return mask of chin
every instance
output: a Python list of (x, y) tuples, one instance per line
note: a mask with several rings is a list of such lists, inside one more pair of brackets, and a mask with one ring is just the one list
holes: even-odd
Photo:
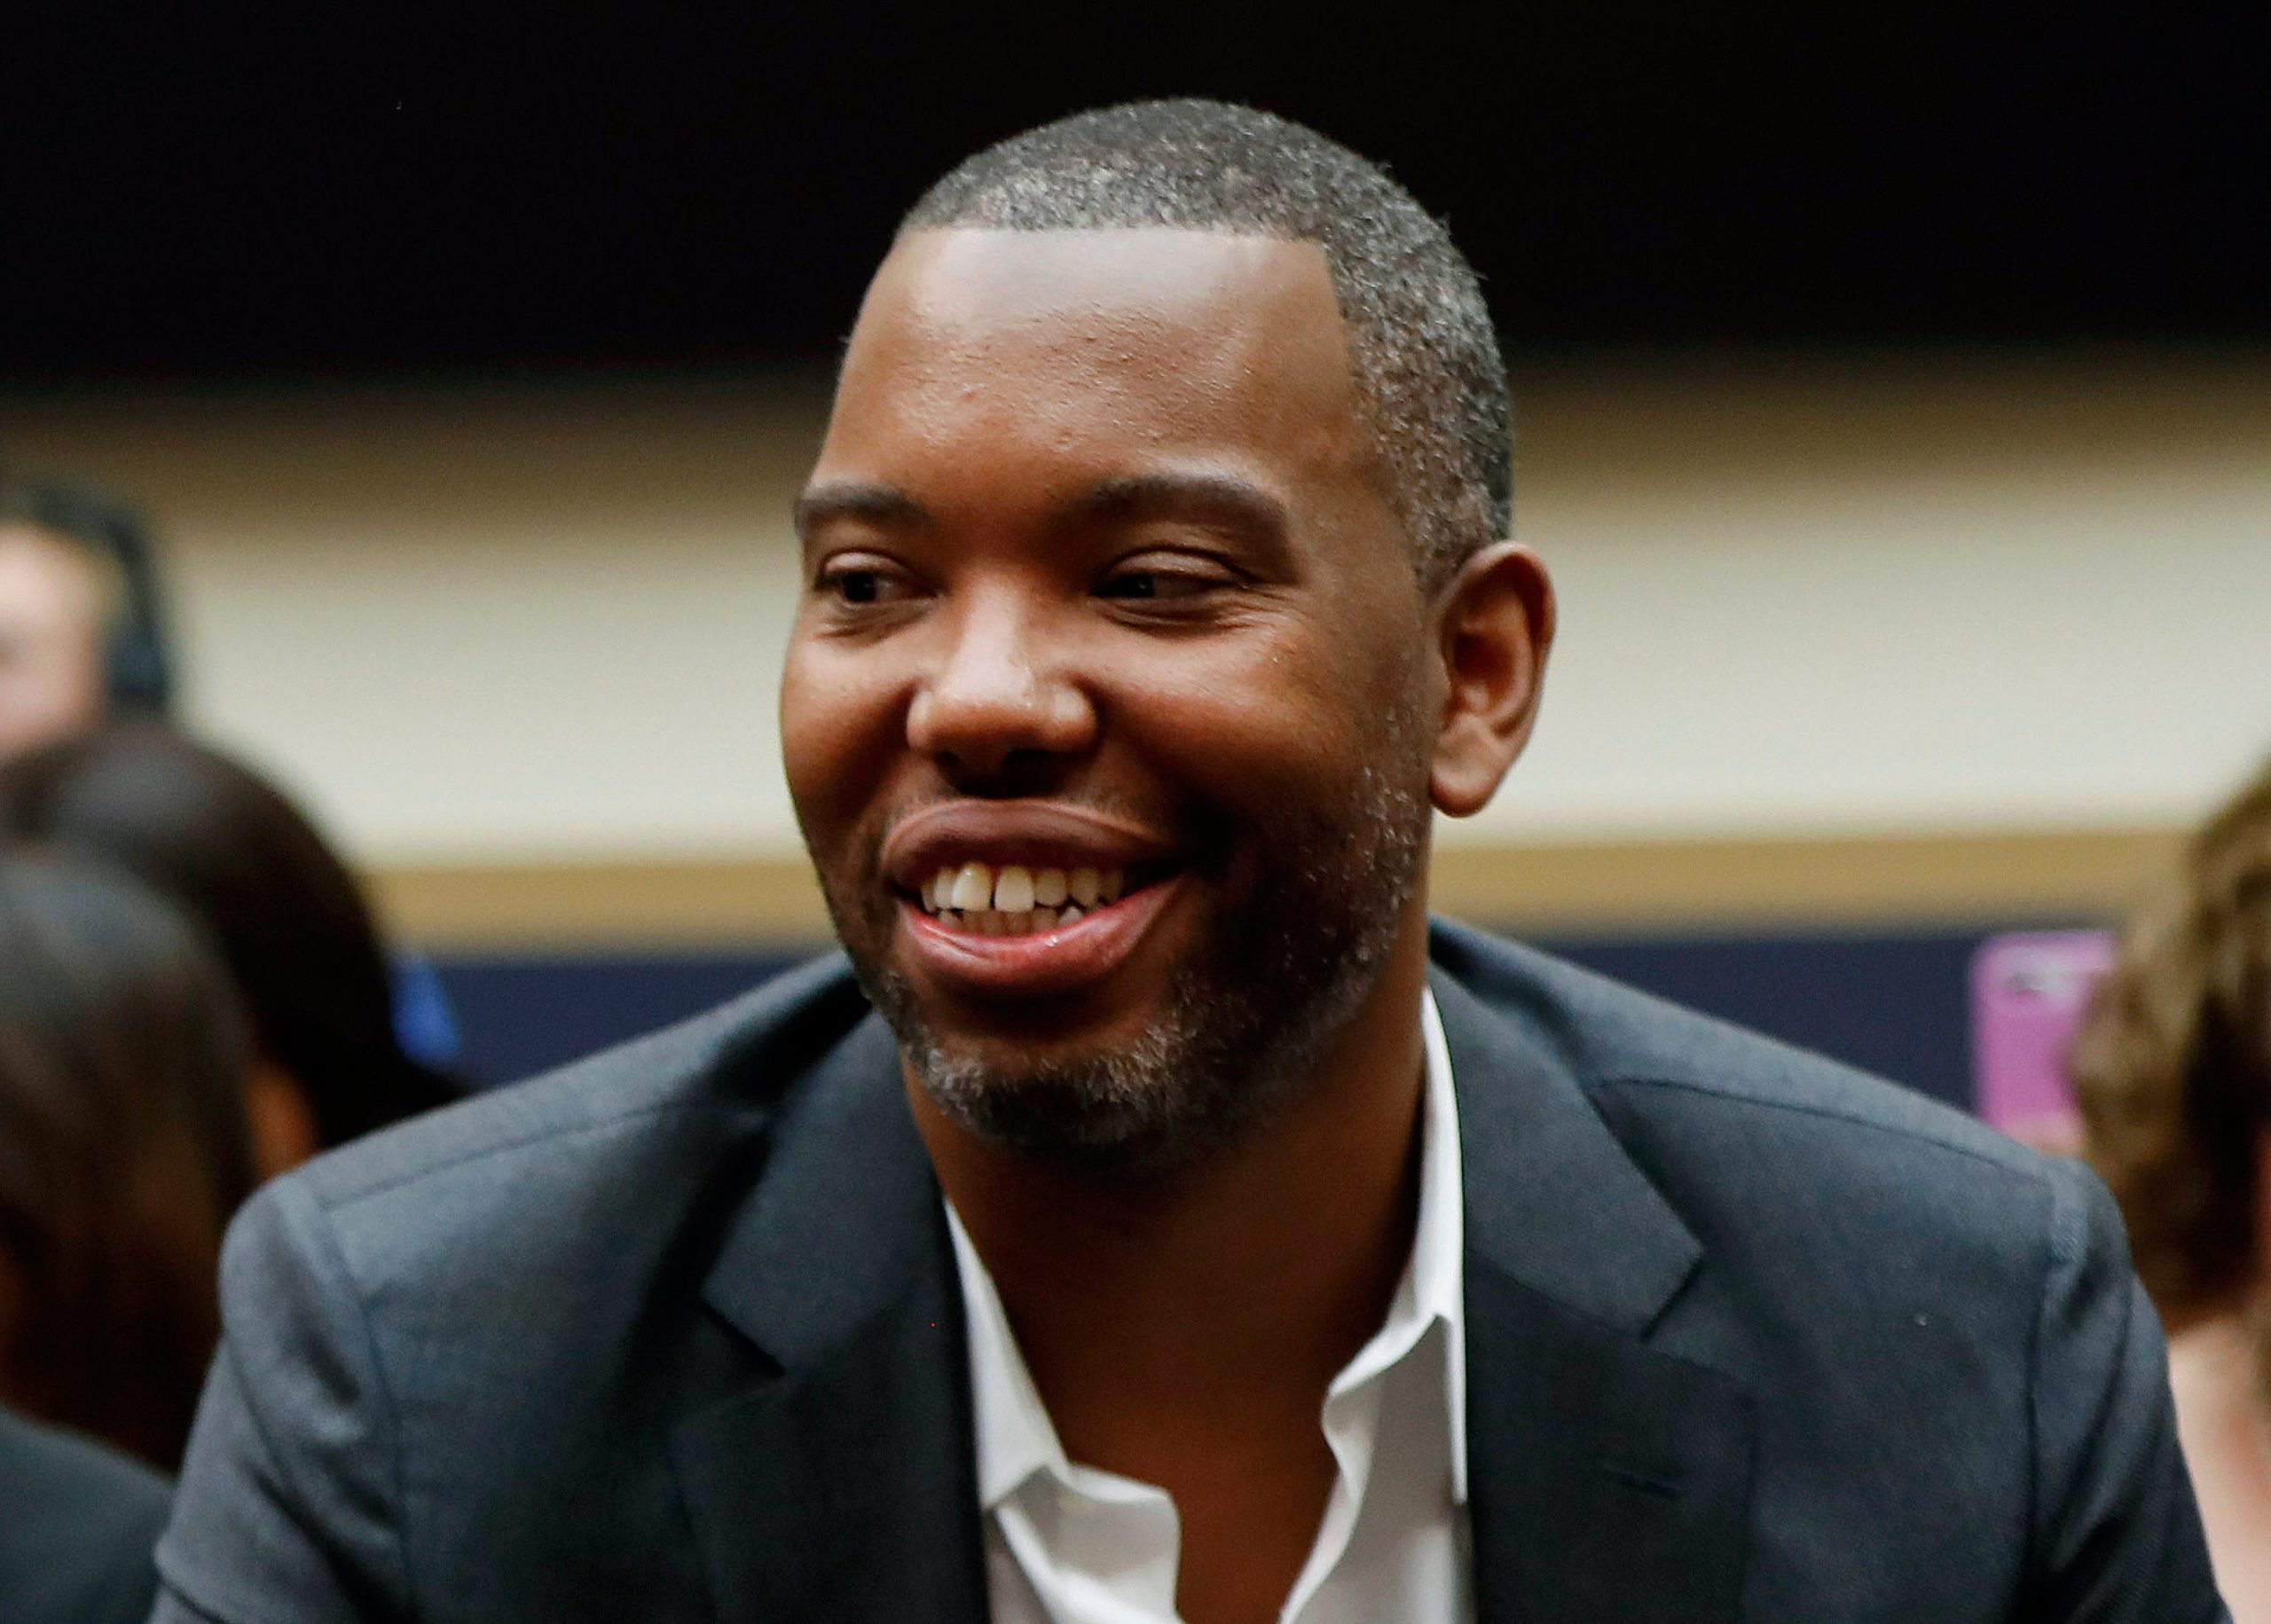
[(1138, 1022), (1117, 1022), (1083, 1032), (1077, 1040), (969, 1040), (930, 1024), (900, 981), (887, 981), (885, 1009), (917, 1083), (944, 1115), (972, 1136), (1040, 1160), (1079, 1168), (1167, 1171), (1200, 1162), (1267, 1121), (1297, 1094), (1324, 1039), (1361, 1000), (1373, 977), (1354, 975), (1339, 989), (1319, 988), (1295, 1008), (1194, 966)]
[(1195, 1099), (1185, 1078), (1163, 1071), (1153, 1057), (1131, 1049), (1093, 1053), (1049, 1063), (997, 1068), (972, 1054), (915, 1048), (908, 1053), (919, 1084), (939, 1110), (966, 1134), (1039, 1162), (1080, 1169), (1164, 1170), (1194, 1162), (1232, 1134), (1230, 1128), (1253, 1115), (1252, 1109), (1226, 1110), (1222, 1102)]

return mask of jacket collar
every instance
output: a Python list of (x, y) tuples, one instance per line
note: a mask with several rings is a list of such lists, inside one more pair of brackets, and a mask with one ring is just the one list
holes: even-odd
[(1628, 1156), (1585, 1094), (1583, 1079), (1567, 1060), (1516, 1015), (1488, 1005), (1440, 969), (1432, 977), (1459, 1098), (1467, 1255), (1570, 1311), (1632, 1337), (1644, 1333), (1701, 1262), (1702, 1248)]
[(770, 1154), (753, 1194), (733, 1225), (704, 1284), (709, 1304), (786, 1369), (819, 1362), (901, 1297), (911, 1279), (939, 1262), (945, 1236), (939, 1188), (908, 1105), (900, 1061), (889, 1028), (869, 1014), (783, 1095), (769, 1134)]
[(672, 1450), (721, 1621), (887, 1619), (915, 1624), (978, 1624), (986, 1615), (963, 1318), (937, 1183), (907, 1105), (896, 1050), (884, 1023), (870, 1015), (782, 1096), (770, 1136), (772, 1153), (753, 1194), (730, 1223), (703, 1291), (710, 1308), (762, 1353), (738, 1380), (675, 1427)]
[(1477, 1617), (1486, 1624), (1711, 1624), (1737, 1618), (1748, 1523), (1753, 1417), (1750, 1396), (1724, 1374), (1663, 1352), (1649, 1337), (1705, 1264), (1701, 1245), (1620, 1145), (1589, 1097), (1580, 1051), (1555, 1040), (1561, 1009), (1541, 960), (1450, 926), (1437, 928), (1434, 985), (1458, 1087), (1466, 1189), (1468, 1461)]

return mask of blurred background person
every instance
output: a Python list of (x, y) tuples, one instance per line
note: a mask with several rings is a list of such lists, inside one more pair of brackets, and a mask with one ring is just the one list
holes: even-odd
[(43, 747), (0, 767), (0, 837), (79, 851), (117, 866), (177, 906), (216, 944), (247, 1011), (252, 1043), (246, 1092), (256, 1168), (263, 1178), (294, 1166), (319, 1151), (455, 1098), (462, 1091), (449, 1077), (406, 1052), (397, 1033), (390, 969), (372, 913), (354, 876), (290, 799), (242, 764), (155, 722), (126, 720)]
[(194, 925), (130, 877), (83, 860), (19, 853), (0, 861), (0, 1400), (28, 1415), (90, 1433), (169, 1471), (177, 1463), (218, 1330), (216, 1267), (225, 1222), (255, 1181), (243, 1105), (247, 1047), (241, 1018), (226, 971)]
[(152, 1554), (171, 1498), (161, 1478), (117, 1453), (63, 1431), (36, 1424), (0, 1408), (0, 1616), (12, 1624), (141, 1624), (154, 1600), (155, 1575)]
[(2171, 1370), (2182, 1437), (2223, 1589), (2239, 1624), (2271, 1619), (2271, 764), (2267, 765), (2195, 836), (2178, 883), (2133, 924), (2074, 1045), (2072, 1068), (2087, 1133), (2086, 1151), (2122, 1204), (2141, 1277), (2154, 1296), (2171, 1334)]
[(149, 540), (137, 518), (125, 508), (91, 492), (59, 482), (0, 474), (0, 759), (92, 726), (112, 711), (165, 712), (171, 700), (170, 669)]

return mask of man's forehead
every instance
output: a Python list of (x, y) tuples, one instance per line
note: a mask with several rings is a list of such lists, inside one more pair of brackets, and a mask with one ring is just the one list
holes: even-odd
[(966, 341), (1061, 331), (1326, 323), (1337, 330), (1339, 313), (1324, 251), (1313, 241), (1238, 232), (1138, 226), (1028, 231), (955, 227), (921, 230), (902, 235), (876, 276), (862, 310), (861, 326), (915, 327), (930, 341)]
[(814, 481), (849, 480), (923, 492), (926, 504), (984, 506), (1010, 495), (1028, 505), (1104, 480), (1175, 467), (1238, 467), (1285, 494), (1337, 499), (1370, 468), (1343, 327), (1323, 250), (1315, 243), (1277, 238), (1159, 228), (1011, 231), (952, 228), (907, 233), (876, 277), (846, 354)]

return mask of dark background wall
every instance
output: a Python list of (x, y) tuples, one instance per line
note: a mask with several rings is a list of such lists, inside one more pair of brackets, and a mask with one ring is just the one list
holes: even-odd
[(1450, 224), (1481, 267), (1517, 354), (1574, 346), (2259, 338), (2271, 326), (2271, 123), (2263, 114), (2271, 7), (1847, 5), (1726, 4), (1310, 8), (1295, 28), (1264, 23), (1261, 8), (753, 4), (250, 8), (20, 4), (0, 11), (0, 383), (630, 365), (676, 367), (826, 359), (898, 213), (943, 166), (977, 145), (1081, 105), (1163, 92), (1230, 95), (1297, 115), (1390, 162)]

